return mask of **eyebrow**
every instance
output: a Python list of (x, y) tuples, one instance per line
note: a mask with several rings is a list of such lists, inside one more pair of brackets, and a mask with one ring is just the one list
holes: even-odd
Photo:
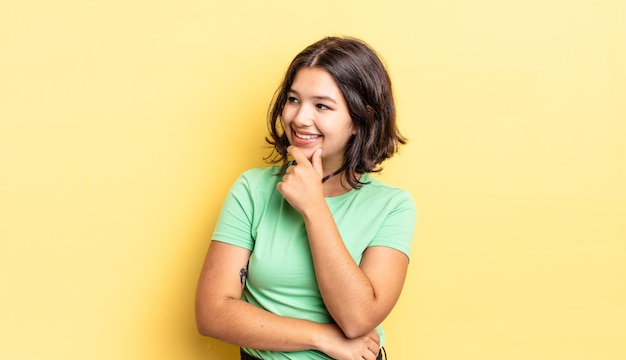
[[(316, 95), (318, 96), (314, 96), (311, 98), (318, 100), (326, 100), (331, 102), (335, 104), (337, 104), (337, 101), (332, 97), (328, 96)], [(295, 90), (291, 89), (287, 91), (289, 92), (287, 93), (292, 93), (299, 96), (301, 95)]]

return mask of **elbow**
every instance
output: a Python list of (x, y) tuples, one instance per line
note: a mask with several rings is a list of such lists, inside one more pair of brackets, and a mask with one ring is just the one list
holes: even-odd
[(355, 339), (363, 336), (369, 333), (372, 329), (366, 330), (364, 329), (366, 328), (354, 327), (347, 327), (343, 328), (342, 326), (342, 332), (343, 330), (345, 336), (350, 339)]
[(220, 335), (223, 330), (220, 326), (220, 322), (210, 319), (204, 318), (200, 319), (196, 318), (196, 326), (198, 333), (202, 336), (214, 338), (219, 339)]
[(364, 309), (340, 316), (334, 317), (336, 323), (341, 329), (345, 336), (350, 339), (358, 338), (369, 334), (376, 329), (376, 327), (380, 325), (385, 318), (378, 315), (378, 317), (374, 310), (367, 311)]
[(200, 296), (196, 298), (195, 309), (195, 317), (197, 330), (200, 335), (220, 339), (228, 329), (238, 311), (238, 307), (232, 305), (241, 302), (240, 300), (232, 297), (213, 297), (209, 296), (203, 297)]
[(195, 313), (196, 327), (199, 334), (203, 336), (214, 337), (216, 334), (217, 329), (216, 325), (219, 324), (219, 320), (214, 316), (218, 313), (214, 310), (212, 310), (207, 306), (200, 306), (197, 303)]
[(361, 337), (371, 332), (377, 325), (373, 325), (366, 321), (351, 321), (344, 323), (338, 323), (338, 325), (341, 329), (345, 336), (350, 339), (353, 339)]
[(210, 320), (206, 319), (206, 316), (201, 316), (201, 315), (197, 313), (196, 316), (196, 326), (197, 330), (200, 335), (205, 336), (212, 337), (213, 333)]
[(200, 325), (198, 325), (197, 328), (198, 333), (202, 336), (208, 337), (210, 336), (210, 332), (204, 327)]
[(233, 298), (219, 299), (204, 299), (200, 298), (196, 300), (195, 313), (196, 326), (197, 330), (200, 335), (220, 339), (231, 320), (228, 320), (233, 317), (227, 314), (232, 314), (233, 310), (228, 305), (230, 300), (234, 300)]
[(210, 325), (206, 320), (196, 318), (196, 325), (198, 333), (203, 336), (209, 336), (209, 338), (212, 334), (211, 327), (210, 329)]

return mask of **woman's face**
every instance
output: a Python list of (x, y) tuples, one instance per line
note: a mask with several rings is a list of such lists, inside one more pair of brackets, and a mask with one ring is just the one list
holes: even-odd
[(322, 148), (322, 162), (325, 169), (330, 170), (337, 170), (342, 165), (347, 142), (356, 133), (356, 129), (349, 114), (348, 107), (340, 90), (332, 77), (326, 70), (314, 67), (310, 68), (302, 67), (296, 74), (292, 85), (287, 94), (287, 101), (283, 107), (282, 118), (286, 135), (291, 145), (298, 147), (309, 160), (316, 149)]

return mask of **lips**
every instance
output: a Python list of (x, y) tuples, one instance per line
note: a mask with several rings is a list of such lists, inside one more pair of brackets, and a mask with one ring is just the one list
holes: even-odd
[(295, 136), (300, 139), (307, 140), (313, 140), (321, 137), (321, 135), (317, 134), (305, 134), (299, 133), (294, 131)]

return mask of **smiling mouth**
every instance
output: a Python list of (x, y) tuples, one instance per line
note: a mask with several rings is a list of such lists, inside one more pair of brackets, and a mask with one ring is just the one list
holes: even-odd
[(311, 140), (316, 139), (321, 137), (321, 135), (299, 134), (301, 133), (295, 132), (294, 131), (295, 136), (300, 139), (307, 140)]

